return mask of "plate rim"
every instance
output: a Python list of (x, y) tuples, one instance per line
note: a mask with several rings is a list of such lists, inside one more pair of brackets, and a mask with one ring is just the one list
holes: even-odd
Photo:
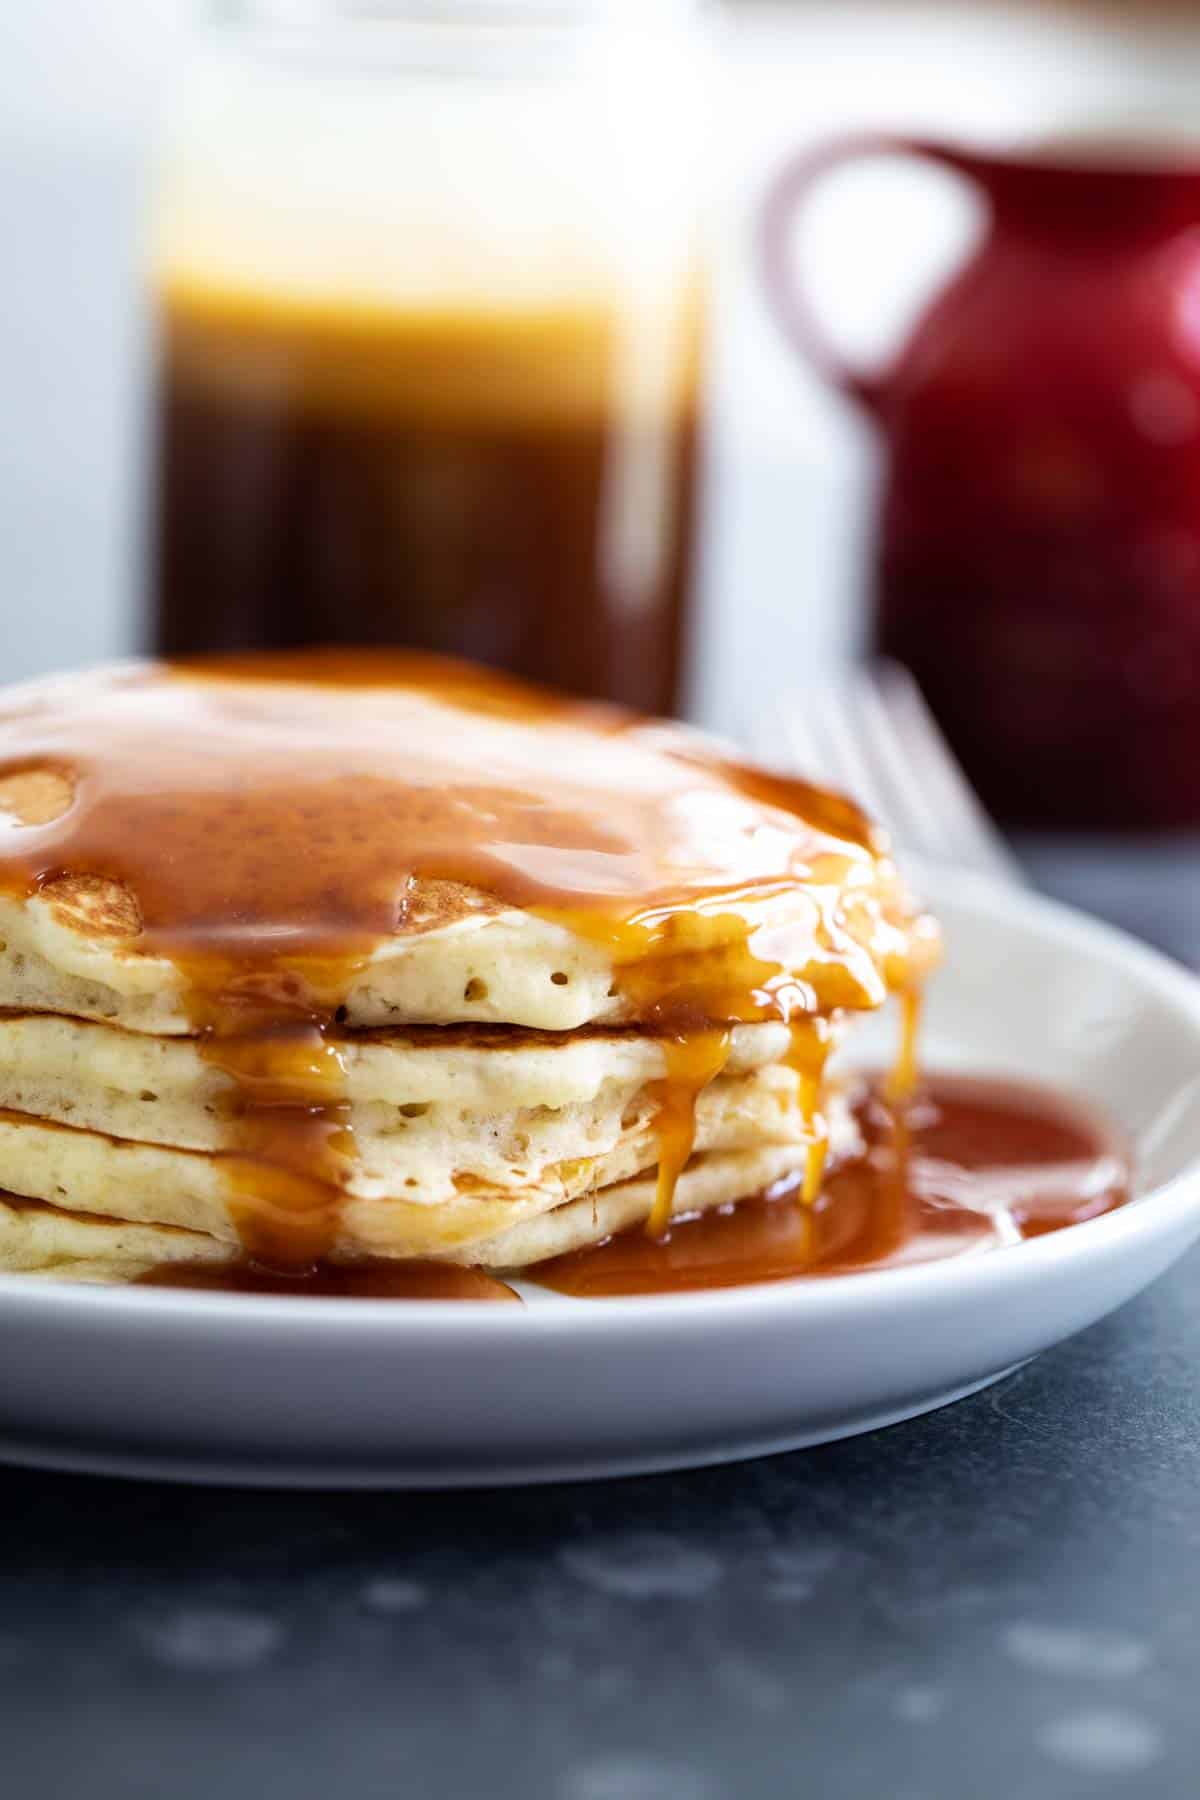
[[(799, 1303), (814, 1322), (891, 1296), (896, 1307), (923, 1302), (955, 1288), (989, 1294), (1045, 1270), (1114, 1250), (1156, 1226), (1166, 1231), (1200, 1208), (1200, 1150), (1181, 1170), (1117, 1210), (1040, 1237), (974, 1255), (883, 1270), (850, 1272), (823, 1280), (803, 1276), (736, 1287), (676, 1293), (580, 1298), (549, 1294), (533, 1306), (458, 1306), (441, 1301), (396, 1301), (321, 1296), (253, 1295), (66, 1282), (44, 1282), (19, 1272), (0, 1273), (0, 1304), (7, 1314), (44, 1315), (47, 1323), (64, 1314), (76, 1324), (89, 1320), (101, 1329), (158, 1328), (164, 1319), (193, 1326), (210, 1321), (254, 1333), (274, 1334), (301, 1326), (305, 1336), (372, 1336), (383, 1329), (390, 1338), (437, 1333), (506, 1341), (514, 1332), (555, 1335), (568, 1317), (572, 1334), (605, 1337), (618, 1325), (672, 1335), (717, 1316), (724, 1328), (735, 1328), (739, 1316), (760, 1326), (775, 1310), (794, 1314)], [(1020, 921), (1126, 968), (1194, 1030), (1200, 1047), (1200, 976), (1127, 932), (1058, 900), (965, 871), (927, 870), (922, 885), (936, 909), (942, 899), (988, 918)]]

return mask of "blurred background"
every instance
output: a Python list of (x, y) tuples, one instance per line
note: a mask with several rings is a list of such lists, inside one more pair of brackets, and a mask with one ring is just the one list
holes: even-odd
[[(763, 694), (851, 654), (864, 640), (875, 518), (891, 425), (882, 430), (798, 354), (769, 312), (755, 250), (757, 219), (768, 184), (790, 153), (851, 129), (885, 129), (1010, 150), (1128, 138), (1186, 159), (1197, 136), (1200, 20), (1190, 6), (950, 3), (904, 0), (780, 0), (728, 5), (718, 26), (712, 111), (701, 135), (709, 178), (714, 298), (699, 567), (688, 693), (696, 715), (721, 729), (740, 729)], [(46, 0), (6, 9), (0, 63), (0, 222), (9, 273), (0, 290), (0, 385), (7, 421), (0, 443), (0, 582), (6, 679), (123, 652), (145, 640), (152, 362), (145, 274), (151, 201), (204, 11), (188, 0)], [(983, 231), (981, 204), (952, 173), (910, 162), (868, 163), (832, 175), (815, 195), (794, 248), (823, 321), (840, 348), (866, 365), (895, 351), (932, 294)], [(1143, 396), (1154, 436), (1189, 435), (1191, 393), (1152, 387)], [(1103, 259), (1088, 279), (1103, 284)]]

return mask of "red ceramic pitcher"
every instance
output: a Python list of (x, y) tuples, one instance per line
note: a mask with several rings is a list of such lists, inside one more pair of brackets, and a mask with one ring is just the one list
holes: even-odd
[[(874, 418), (886, 439), (887, 461), (873, 562), (874, 644), (912, 668), (978, 789), (1001, 819), (1026, 825), (1129, 829), (1200, 825), (1200, 167), (994, 155), (885, 134), (837, 141), (801, 158), (784, 171), (768, 198), (763, 242), (769, 290), (789, 334), (829, 377)], [(990, 224), (969, 262), (927, 308), (895, 362), (880, 371), (855, 371), (839, 358), (797, 287), (787, 239), (795, 210), (824, 171), (853, 157), (898, 153), (925, 158), (974, 183), (986, 202)]]

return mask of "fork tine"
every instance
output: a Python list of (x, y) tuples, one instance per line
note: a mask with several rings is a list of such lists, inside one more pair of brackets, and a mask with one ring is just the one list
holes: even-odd
[(855, 695), (858, 727), (891, 798), (884, 817), (897, 840), (916, 853), (935, 858), (954, 859), (956, 853), (936, 804), (915, 767), (911, 745), (903, 734), (871, 669), (854, 672), (850, 679)]
[(756, 712), (752, 740), (765, 761), (785, 762), (810, 778), (844, 789), (887, 827), (900, 848), (937, 860), (947, 861), (1011, 882), (1025, 879), (1019, 865), (974, 794), (948, 748), (910, 673), (897, 663), (881, 662), (823, 678), (822, 683)]
[(825, 750), (821, 774), (834, 785), (839, 785), (870, 814), (887, 824), (888, 804), (877, 774), (864, 749), (856, 701), (849, 687), (831, 683), (806, 698), (810, 713)]
[(970, 785), (944, 739), (913, 676), (900, 665), (890, 661), (879, 663), (871, 674), (883, 709), (894, 723), (917, 782), (927, 793), (944, 823), (944, 834), (956, 860), (1011, 881), (1024, 881), (1020, 865)]
[(785, 701), (777, 699), (756, 714), (752, 739), (757, 752), (765, 762), (785, 762), (802, 776), (845, 792), (876, 817), (883, 820), (883, 801), (868, 764), (858, 745), (852, 723), (847, 721), (842, 686), (818, 689), (814, 684)]
[(820, 748), (806, 723), (806, 710), (803, 706), (778, 698), (769, 703), (764, 712), (757, 708), (752, 735), (753, 747), (764, 763), (781, 765), (805, 777), (820, 780), (822, 774)]

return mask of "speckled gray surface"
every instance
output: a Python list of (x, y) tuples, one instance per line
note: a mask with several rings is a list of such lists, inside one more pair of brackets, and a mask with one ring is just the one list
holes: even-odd
[[(1200, 1252), (1121, 1313), (984, 1394), (916, 1422), (839, 1446), (712, 1471), (583, 1487), (423, 1496), (281, 1495), (167, 1488), (0, 1471), (0, 1787), (6, 1796), (200, 1800), (252, 1797), (549, 1796), (553, 1800), (716, 1800), (716, 1796), (816, 1796), (820, 1800), (991, 1800), (1195, 1794), (1200, 1719)], [(1041, 847), (1041, 878), (1111, 911), (1100, 876), (1133, 893), (1138, 880), (1109, 861), (1080, 876), (1079, 861)], [(1184, 949), (1198, 884), (1182, 863), (1147, 882), (1158, 907), (1170, 873), (1175, 940), (1148, 916), (1148, 933)]]

